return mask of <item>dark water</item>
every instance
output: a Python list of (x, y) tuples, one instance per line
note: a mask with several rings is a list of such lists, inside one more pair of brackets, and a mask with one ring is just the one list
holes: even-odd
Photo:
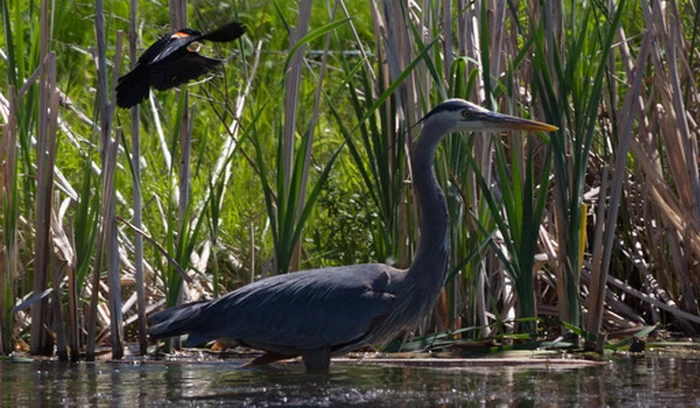
[(451, 368), (395, 368), (364, 365), (333, 365), (329, 375), (309, 375), (298, 365), (280, 366), (262, 369), (239, 369), (239, 364), (230, 362), (202, 363), (179, 363), (149, 362), (136, 364), (98, 363), (63, 364), (56, 362), (12, 363), (0, 361), (0, 401), (2, 406), (111, 406), (120, 407), (155, 406), (198, 407), (223, 406), (308, 406), (475, 407), (487, 406), (568, 407), (618, 406), (625, 407), (664, 406), (672, 407), (685, 406), (700, 407), (700, 360), (683, 358), (643, 358), (618, 360), (599, 367), (560, 369), (512, 367), (459, 369)]

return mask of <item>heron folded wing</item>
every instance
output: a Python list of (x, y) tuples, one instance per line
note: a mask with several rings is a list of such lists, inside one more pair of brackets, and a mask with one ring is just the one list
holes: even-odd
[(206, 316), (215, 320), (211, 326), (219, 328), (209, 333), (212, 337), (232, 338), (251, 344), (262, 344), (279, 347), (278, 350), (308, 350), (328, 346), (333, 347), (361, 341), (392, 308), (394, 297), (391, 293), (374, 290), (372, 284), (377, 280), (381, 281), (387, 265), (367, 264), (300, 272), (267, 279), (240, 289), (209, 305)]

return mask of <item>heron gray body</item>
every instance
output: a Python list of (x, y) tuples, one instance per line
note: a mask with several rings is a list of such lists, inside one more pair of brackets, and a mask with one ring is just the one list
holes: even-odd
[(197, 343), (217, 339), (231, 340), (266, 351), (267, 355), (254, 360), (252, 364), (263, 364), (281, 359), (302, 356), (308, 369), (327, 369), (331, 355), (353, 350), (365, 344), (384, 342), (405, 328), (414, 326), (432, 307), (442, 287), (447, 267), (447, 208), (444, 195), (433, 173), (433, 162), (438, 144), (446, 134), (465, 130), (506, 129), (554, 130), (553, 126), (490, 112), (463, 100), (453, 99), (437, 105), (423, 120), (423, 127), (412, 157), (412, 184), (421, 209), (421, 234), (417, 253), (411, 266), (404, 270), (377, 263), (318, 269), (279, 275), (247, 285), (217, 299), (178, 306), (154, 315), (150, 333), (152, 338), (189, 334), (188, 343)]

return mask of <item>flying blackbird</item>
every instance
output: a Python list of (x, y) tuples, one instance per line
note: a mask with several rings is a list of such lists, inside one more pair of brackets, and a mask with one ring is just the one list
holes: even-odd
[(197, 78), (221, 64), (223, 60), (206, 57), (199, 54), (195, 46), (206, 40), (217, 42), (228, 42), (239, 38), (246, 30), (245, 26), (236, 22), (231, 22), (211, 32), (203, 34), (197, 31), (187, 28), (179, 30), (161, 38), (147, 49), (140, 57), (135, 68), (125, 75), (119, 78), (116, 88), (118, 106), (124, 108), (132, 107), (147, 98), (151, 86), (159, 90), (166, 90)]

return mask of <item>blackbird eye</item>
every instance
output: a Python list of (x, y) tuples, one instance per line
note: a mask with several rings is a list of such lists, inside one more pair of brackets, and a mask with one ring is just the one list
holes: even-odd
[(465, 109), (461, 111), (461, 114), (463, 118), (469, 118), (471, 116), (471, 112), (470, 111)]

